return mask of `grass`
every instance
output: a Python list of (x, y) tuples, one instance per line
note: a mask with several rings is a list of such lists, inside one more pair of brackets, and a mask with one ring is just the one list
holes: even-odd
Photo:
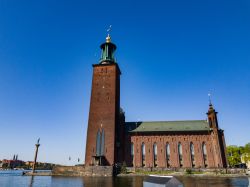
[(136, 170), (135, 173), (136, 174), (153, 175), (151, 174), (160, 175), (166, 175), (174, 173), (174, 171), (150, 171)]

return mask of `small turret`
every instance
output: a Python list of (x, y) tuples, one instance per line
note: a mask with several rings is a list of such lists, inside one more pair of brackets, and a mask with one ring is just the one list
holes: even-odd
[(209, 98), (209, 108), (207, 113), (208, 119), (209, 124), (210, 128), (215, 128), (219, 129), (218, 128), (217, 113), (214, 108), (212, 104), (210, 94), (208, 94)]
[(102, 51), (101, 54), (100, 64), (111, 64), (116, 62), (115, 59), (114, 54), (116, 49), (116, 45), (111, 42), (111, 38), (109, 34), (108, 34), (106, 38), (106, 42), (101, 45), (100, 47)]

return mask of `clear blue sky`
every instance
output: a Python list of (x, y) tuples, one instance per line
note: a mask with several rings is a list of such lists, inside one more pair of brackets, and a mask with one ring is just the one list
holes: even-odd
[[(82, 0), (58, 1), (50, 0), (34, 1), (0, 0), (0, 125), (1, 129), (0, 142), (0, 159), (11, 158), (15, 154), (19, 154), (19, 158), (25, 160), (33, 160), (34, 152), (34, 145), (38, 137), (42, 138), (38, 160), (64, 164), (74, 164), (79, 156), (82, 162), (85, 154), (85, 143), (90, 97), (92, 74), (92, 64), (98, 63), (100, 52), (99, 45), (105, 41), (107, 27), (112, 24), (112, 40), (117, 46), (116, 56), (122, 73), (121, 80), (121, 106), (126, 111), (126, 121), (147, 120), (171, 120), (206, 119), (206, 114), (208, 107), (208, 92), (212, 92), (212, 99), (214, 106), (218, 112), (218, 118), (220, 127), (225, 130), (226, 144), (243, 145), (250, 141), (250, 2), (246, 0), (233, 1), (229, 0), (220, 0), (202, 1), (198, 0), (154, 1), (86, 1)], [(70, 155), (73, 161), (67, 160)]]

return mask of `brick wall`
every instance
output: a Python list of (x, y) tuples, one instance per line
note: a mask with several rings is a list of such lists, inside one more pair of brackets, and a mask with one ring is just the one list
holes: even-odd
[[(142, 152), (141, 147), (143, 142), (145, 145), (145, 167), (154, 167), (153, 144), (156, 143), (157, 147), (157, 167), (180, 168), (178, 145), (180, 143), (182, 147), (182, 168), (192, 168), (190, 167), (198, 168), (220, 168), (225, 166), (219, 158), (221, 157), (225, 157), (225, 155), (221, 155), (220, 156), (221, 152), (217, 150), (221, 148), (214, 145), (216, 140), (217, 141), (211, 133), (211, 132), (198, 133), (192, 132), (187, 133), (182, 133), (154, 134), (150, 133), (146, 134), (135, 134), (127, 135), (125, 142), (127, 142), (125, 149), (127, 153), (125, 159), (128, 166), (142, 167)], [(170, 146), (170, 160), (169, 165), (167, 165), (166, 156), (166, 146), (167, 142)], [(193, 143), (194, 147), (194, 166), (192, 166), (190, 146), (191, 142)], [(132, 160), (130, 147), (132, 142), (134, 145), (134, 161)], [(203, 142), (206, 146), (206, 162), (205, 160), (202, 148)]]

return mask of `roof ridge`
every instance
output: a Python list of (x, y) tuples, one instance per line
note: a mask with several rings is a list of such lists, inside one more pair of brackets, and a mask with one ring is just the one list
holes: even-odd
[(166, 122), (180, 122), (195, 121), (208, 121), (205, 119), (201, 120), (178, 120), (164, 121), (136, 121), (124, 122), (127, 123), (150, 123), (155, 122), (153, 123)]

